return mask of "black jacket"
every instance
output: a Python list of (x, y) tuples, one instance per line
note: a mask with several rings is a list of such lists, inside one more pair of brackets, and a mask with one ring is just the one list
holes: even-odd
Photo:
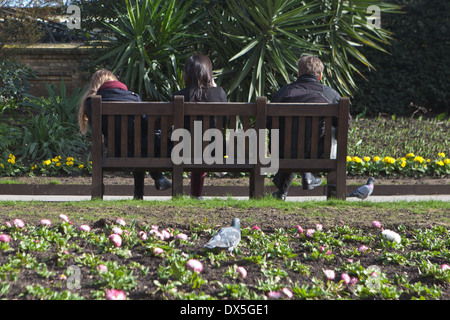
[[(102, 101), (123, 101), (138, 102), (142, 101), (141, 97), (137, 94), (133, 92), (121, 89), (101, 89), (96, 93), (102, 97)], [(132, 157), (134, 153), (134, 121), (131, 115), (128, 119), (128, 156)], [(115, 123), (115, 156), (120, 156), (120, 140), (121, 142), (120, 131), (121, 125), (120, 116), (115, 116)], [(147, 134), (148, 126), (146, 117), (143, 117), (142, 126), (141, 130), (142, 134), (141, 140), (142, 142), (142, 154), (145, 156), (147, 152), (147, 140), (148, 142)], [(108, 118), (105, 116), (102, 117), (102, 134), (104, 134), (106, 146), (108, 142)], [(92, 124), (91, 116), (92, 114), (91, 97), (86, 100), (86, 107), (85, 111), (90, 127)]]
[[(310, 103), (339, 103), (340, 95), (333, 89), (321, 83), (316, 76), (306, 74), (300, 76), (297, 80), (280, 88), (273, 96), (271, 102), (283, 102), (287, 103), (291, 102)], [(305, 158), (310, 158), (310, 153), (311, 119), (307, 117), (305, 125), (306, 134), (305, 135)], [(280, 147), (280, 158), (283, 158), (284, 152), (284, 118), (280, 117), (279, 129), (280, 139), (279, 145)], [(292, 122), (292, 146), (297, 145), (298, 119), (294, 118)], [(323, 154), (323, 134), (321, 134), (321, 138), (319, 141), (319, 153)], [(297, 150), (291, 146), (291, 157), (297, 157)], [(337, 127), (337, 119), (333, 119), (332, 123), (334, 127)], [(268, 128), (271, 128), (271, 119), (268, 119)], [(324, 127), (319, 129), (323, 131)], [(349, 122), (351, 118), (349, 114)]]

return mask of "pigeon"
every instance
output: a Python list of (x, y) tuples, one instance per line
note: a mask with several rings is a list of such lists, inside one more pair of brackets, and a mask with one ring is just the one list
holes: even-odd
[(372, 183), (376, 180), (374, 178), (370, 177), (365, 185), (361, 186), (347, 195), (347, 197), (356, 197), (362, 200), (367, 199), (372, 193), (374, 189), (374, 184)]
[(209, 240), (210, 241), (203, 246), (210, 249), (217, 248), (227, 248), (230, 253), (232, 252), (234, 248), (238, 245), (241, 239), (240, 222), (240, 218), (234, 218), (232, 221), (230, 226), (221, 229)]

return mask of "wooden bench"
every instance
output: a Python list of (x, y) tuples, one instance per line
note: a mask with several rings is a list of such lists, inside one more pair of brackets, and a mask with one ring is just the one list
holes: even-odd
[[(191, 128), (199, 128), (197, 120), (201, 119), (201, 133), (213, 128), (211, 119), (215, 119), (216, 129), (220, 131), (225, 142), (227, 133), (257, 133), (256, 141), (266, 141), (266, 123), (269, 118), (272, 122), (272, 129), (279, 129), (279, 119), (284, 119), (285, 137), (278, 137), (284, 141), (284, 152), (280, 156), (278, 167), (281, 172), (324, 172), (327, 176), (326, 198), (346, 199), (346, 167), (348, 128), (349, 98), (342, 98), (338, 104), (268, 103), (266, 97), (258, 97), (255, 103), (230, 103), (184, 102), (183, 96), (176, 96), (173, 102), (110, 102), (102, 101), (100, 96), (93, 96), (92, 104), (92, 198), (104, 198), (103, 172), (136, 168), (147, 171), (172, 171), (172, 196), (183, 195), (183, 172), (198, 170), (208, 172), (250, 172), (249, 196), (255, 198), (264, 197), (264, 175), (260, 170), (266, 170), (270, 166), (264, 158), (254, 156), (250, 149), (255, 146), (250, 137), (245, 138), (245, 155), (238, 152), (236, 139), (234, 145), (234, 156), (230, 157), (223, 151), (224, 161), (211, 162), (211, 158), (195, 158), (201, 145), (203, 152), (208, 145), (212, 148), (211, 140), (203, 141), (202, 134), (195, 134)], [(304, 160), (304, 130), (298, 130), (298, 139), (292, 139), (291, 125), (295, 118), (301, 128), (306, 118), (311, 120), (312, 131), (311, 142), (311, 157)], [(184, 139), (174, 139), (170, 136), (178, 134), (185, 125), (185, 121), (190, 124), (191, 142), (191, 155), (186, 148), (181, 152), (174, 152), (181, 149)], [(330, 159), (332, 117), (338, 120), (337, 139), (337, 159)], [(325, 121), (324, 158), (319, 158), (318, 144), (319, 138), (319, 124)], [(102, 119), (108, 119), (108, 146), (104, 145), (102, 137)], [(159, 158), (155, 156), (155, 128), (160, 130), (161, 145)], [(169, 143), (173, 140), (174, 154), (182, 155), (184, 161), (172, 161)], [(120, 118), (120, 143), (113, 140), (118, 118)], [(294, 141), (299, 151), (295, 157), (291, 156), (288, 151)], [(142, 122), (148, 123), (148, 135), (141, 139)], [(134, 141), (129, 141), (129, 130), (134, 133)], [(120, 144), (120, 154), (114, 149)], [(217, 139), (216, 151), (221, 150)], [(129, 154), (129, 149), (133, 149), (133, 156)], [(218, 159), (220, 152), (213, 155)], [(129, 128), (131, 116), (131, 121), (133, 128)]]

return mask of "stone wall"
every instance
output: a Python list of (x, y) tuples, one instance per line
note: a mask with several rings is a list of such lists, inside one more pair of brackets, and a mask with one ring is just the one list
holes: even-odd
[(28, 92), (35, 96), (47, 96), (47, 91), (44, 83), (52, 84), (56, 86), (58, 91), (62, 80), (64, 80), (69, 96), (77, 87), (83, 87), (89, 83), (90, 74), (82, 70), (82, 63), (91, 58), (91, 49), (80, 44), (54, 44), (44, 45), (40, 44), (23, 48), (13, 54), (18, 61), (30, 67), (36, 72), (38, 79), (29, 81), (32, 85)]

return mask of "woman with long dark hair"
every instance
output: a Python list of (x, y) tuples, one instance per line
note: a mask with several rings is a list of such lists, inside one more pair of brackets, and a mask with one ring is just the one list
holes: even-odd
[[(213, 77), (212, 68), (212, 64), (208, 56), (198, 54), (193, 54), (186, 62), (184, 72), (184, 78), (185, 88), (173, 94), (184, 96), (184, 101), (189, 102), (227, 102), (227, 96), (223, 89), (216, 86)], [(195, 171), (191, 173), (191, 196), (200, 199), (202, 199), (204, 180), (206, 173), (204, 172)], [(189, 125), (185, 122), (185, 127)]]

